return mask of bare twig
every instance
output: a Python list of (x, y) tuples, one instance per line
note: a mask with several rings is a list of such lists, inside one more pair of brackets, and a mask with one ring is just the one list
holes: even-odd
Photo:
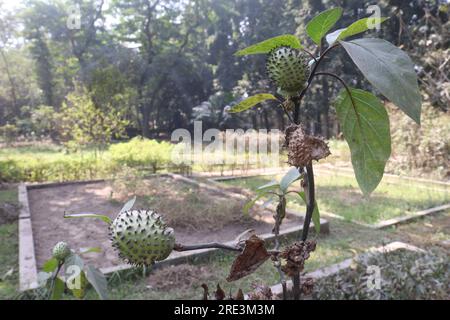
[(317, 59), (315, 63), (309, 77), (307, 81), (307, 86), (301, 91), (299, 96), (295, 98), (296, 106), (294, 110), (294, 114), (293, 119), (295, 124), (298, 124), (299, 118), (299, 113), (300, 105), (302, 100), (309, 88), (315, 75), (316, 75), (317, 69), (323, 60), (330, 51), (339, 46), (339, 44), (334, 44), (326, 49), (320, 56), (318, 60)]
[(213, 242), (215, 243), (210, 243), (198, 244), (190, 245), (176, 244), (174, 248), (175, 251), (179, 251), (180, 252), (185, 251), (189, 251), (203, 249), (207, 249), (214, 248), (232, 251), (239, 252), (243, 251), (242, 250), (242, 249), (236, 246), (232, 246), (221, 243)]
[[(214, 243), (194, 244), (190, 245), (178, 244), (180, 243), (175, 244), (173, 251), (179, 251), (177, 252), (190, 251), (204, 249), (219, 249), (237, 252), (242, 252), (244, 248), (239, 246), (233, 246), (222, 243), (212, 242)], [(267, 252), (271, 255), (277, 255), (280, 253), (279, 250), (267, 250)]]
[(306, 177), (304, 187), (305, 196), (307, 201), (307, 208), (303, 228), (301, 241), (306, 241), (308, 236), (309, 227), (311, 222), (313, 212), (315, 208), (315, 188), (313, 168), (312, 163), (311, 163), (305, 167)]

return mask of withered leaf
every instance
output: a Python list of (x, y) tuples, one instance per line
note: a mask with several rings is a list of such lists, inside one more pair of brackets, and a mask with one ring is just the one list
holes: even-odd
[(245, 299), (244, 296), (242, 289), (239, 289), (236, 295), (235, 300), (243, 300)]
[(204, 292), (203, 291), (203, 296), (202, 300), (208, 300), (209, 291), (208, 288), (207, 284), (204, 283), (200, 286), (203, 288)]
[(215, 296), (216, 300), (224, 300), (225, 298), (225, 293), (222, 288), (221, 288), (219, 284), (217, 284), (217, 289), (215, 293)]
[(244, 277), (252, 273), (270, 257), (270, 255), (267, 251), (264, 244), (266, 243), (261, 239), (255, 235), (252, 235), (249, 239), (245, 241), (245, 246), (243, 252), (237, 257), (233, 263), (231, 268), (230, 273), (226, 280), (230, 282), (235, 281)]

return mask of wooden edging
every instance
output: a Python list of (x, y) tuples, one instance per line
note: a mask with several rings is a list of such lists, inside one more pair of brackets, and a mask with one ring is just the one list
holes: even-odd
[[(424, 250), (412, 245), (406, 243), (400, 242), (392, 242), (390, 244), (376, 248), (371, 248), (365, 252), (353, 258), (347, 259), (339, 263), (334, 264), (330, 266), (318, 269), (312, 272), (306, 274), (302, 277), (311, 278), (316, 280), (328, 277), (336, 274), (340, 272), (349, 268), (352, 264), (355, 259), (362, 257), (367, 256), (374, 253), (379, 253), (379, 254), (392, 252), (397, 250), (402, 249), (415, 252), (425, 252)], [(272, 295), (279, 299), (282, 298), (282, 294), (283, 292), (281, 284), (278, 284), (271, 287)], [(286, 282), (288, 292), (292, 290), (292, 281), (290, 280)], [(311, 297), (305, 297), (307, 299)]]

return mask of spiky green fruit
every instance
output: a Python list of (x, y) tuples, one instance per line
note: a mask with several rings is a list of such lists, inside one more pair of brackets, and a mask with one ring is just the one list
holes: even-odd
[(119, 214), (110, 226), (110, 235), (113, 247), (119, 252), (119, 256), (131, 264), (139, 266), (146, 266), (151, 265), (156, 261), (161, 261), (168, 257), (175, 245), (174, 229), (168, 227), (160, 215), (151, 210), (130, 210)]
[(277, 86), (282, 94), (286, 96), (295, 96), (300, 91), (305, 88), (306, 82), (310, 74), (309, 61), (307, 54), (302, 51), (289, 47), (284, 46), (273, 49), (268, 55), (266, 65), (268, 76)]
[(71, 253), (70, 247), (69, 247), (67, 243), (63, 242), (58, 242), (54, 247), (52, 251), (52, 256), (59, 261), (64, 261)]

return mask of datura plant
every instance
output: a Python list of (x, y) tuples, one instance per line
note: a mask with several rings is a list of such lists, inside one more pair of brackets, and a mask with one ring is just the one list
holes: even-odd
[[(320, 232), (320, 216), (315, 197), (313, 162), (327, 157), (330, 153), (327, 143), (320, 137), (313, 136), (305, 130), (300, 118), (300, 110), (303, 100), (314, 81), (319, 77), (329, 77), (339, 82), (343, 88), (334, 103), (338, 119), (351, 152), (351, 158), (356, 178), (363, 193), (368, 196), (381, 181), (386, 163), (391, 153), (391, 143), (388, 115), (381, 100), (375, 95), (364, 90), (348, 86), (340, 76), (318, 67), (325, 67), (325, 58), (341, 47), (377, 91), (396, 105), (418, 123), (420, 123), (421, 99), (413, 63), (406, 53), (384, 40), (371, 38), (348, 39), (367, 30), (372, 26), (384, 22), (387, 18), (366, 18), (358, 20), (345, 28), (330, 32), (343, 13), (341, 8), (334, 8), (318, 14), (306, 26), (307, 35), (317, 46), (315, 52), (306, 51), (298, 38), (293, 35), (282, 35), (251, 46), (237, 52), (237, 56), (261, 54), (266, 55), (267, 74), (277, 88), (276, 93), (264, 93), (249, 97), (231, 108), (230, 113), (244, 112), (266, 100), (276, 101), (278, 107), (282, 108), (291, 122), (285, 133), (285, 147), (288, 153), (288, 162), (292, 167), (280, 181), (274, 181), (258, 188), (256, 198), (245, 204), (244, 211), (248, 211), (260, 198), (275, 197), (278, 203), (275, 211), (273, 232), (275, 239), (275, 246), (268, 250), (266, 242), (251, 232), (244, 232), (233, 244), (213, 243), (186, 245), (177, 243), (174, 231), (164, 223), (162, 216), (151, 209), (133, 210), (135, 198), (127, 202), (114, 221), (104, 215), (84, 213), (65, 216), (69, 218), (90, 217), (99, 218), (108, 224), (112, 245), (124, 261), (136, 266), (149, 266), (168, 257), (172, 251), (182, 251), (215, 248), (232, 251), (238, 253), (226, 281), (235, 281), (250, 274), (270, 258), (279, 274), (283, 290), (283, 299), (300, 299), (301, 295), (310, 293), (313, 284), (312, 279), (300, 279), (304, 264), (316, 247), (315, 241), (307, 239), (309, 227), (312, 220), (316, 231)], [(286, 213), (286, 197), (291, 192), (307, 204), (302, 231), (298, 240), (284, 248), (280, 248), (279, 231)], [(52, 266), (59, 266), (70, 256), (64, 244), (55, 246)], [(247, 297), (251, 299), (271, 299), (272, 294), (267, 286), (258, 286)], [(217, 284), (216, 299), (225, 299), (225, 292)], [(244, 299), (243, 291), (239, 290), (237, 295), (229, 298)], [(203, 284), (205, 300), (209, 297), (207, 284)], [(300, 191), (291, 187), (296, 181), (300, 181)], [(92, 278), (92, 273), (86, 273), (87, 279)], [(290, 285), (285, 278), (292, 278)]]
[[(326, 157), (331, 153), (324, 139), (309, 134), (305, 131), (300, 114), (303, 100), (314, 81), (319, 77), (329, 77), (339, 82), (343, 87), (334, 102), (336, 113), (351, 153), (351, 159), (357, 181), (363, 193), (367, 196), (377, 187), (383, 176), (385, 166), (391, 152), (391, 141), (388, 115), (381, 100), (374, 93), (348, 86), (340, 76), (326, 69), (325, 58), (331, 56), (333, 52), (339, 48), (343, 48), (355, 65), (378, 92), (397, 106), (420, 125), (421, 97), (413, 63), (407, 54), (392, 44), (382, 39), (370, 38), (348, 39), (366, 31), (371, 27), (382, 23), (388, 18), (363, 18), (344, 28), (331, 31), (342, 15), (342, 8), (332, 8), (317, 15), (306, 26), (307, 35), (316, 46), (315, 52), (306, 51), (300, 40), (294, 35), (281, 35), (253, 45), (237, 52), (236, 56), (245, 56), (259, 54), (266, 55), (266, 64), (267, 74), (277, 88), (277, 93), (263, 93), (252, 96), (233, 106), (228, 112), (233, 113), (243, 112), (265, 101), (272, 100), (277, 102), (277, 106), (282, 108), (292, 124), (285, 131), (285, 144), (288, 154), (288, 162), (292, 167), (280, 183), (273, 182), (258, 189), (256, 199), (252, 200), (246, 207), (252, 206), (259, 198), (273, 195), (279, 198), (277, 209), (284, 208), (289, 185), (300, 179), (302, 192), (293, 191), (305, 202), (307, 206), (301, 238), (301, 243), (306, 246), (309, 226), (312, 218), (315, 226), (320, 225), (320, 217), (315, 198), (313, 164), (313, 160), (317, 161)], [(298, 298), (300, 291), (299, 273), (292, 272), (294, 298)]]

